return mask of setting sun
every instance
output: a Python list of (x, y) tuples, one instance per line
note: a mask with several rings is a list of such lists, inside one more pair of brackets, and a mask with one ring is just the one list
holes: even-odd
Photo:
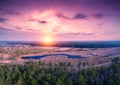
[(51, 41), (53, 40), (49, 37), (45, 37), (45, 40), (43, 40), (47, 43), (53, 42)]
[(53, 40), (52, 37), (48, 36), (47, 36), (45, 37), (44, 37), (43, 41), (44, 45), (52, 45), (53, 44)]

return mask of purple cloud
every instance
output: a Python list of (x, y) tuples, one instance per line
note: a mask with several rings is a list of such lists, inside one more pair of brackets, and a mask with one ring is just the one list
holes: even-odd
[(9, 19), (3, 18), (0, 17), (0, 22), (4, 23), (4, 22), (8, 20)]
[(0, 31), (4, 30), (7, 31), (5, 30), (9, 31), (13, 31), (13, 29), (11, 29), (0, 27)]
[(96, 35), (94, 33), (90, 33), (82, 32), (78, 32), (74, 33), (64, 33), (61, 35), (66, 36), (76, 36), (80, 35), (85, 36), (91, 36)]
[(105, 14), (99, 13), (95, 14), (92, 16), (98, 19), (99, 19), (105, 16), (103, 15)]
[(44, 20), (40, 21), (37, 21), (42, 24), (46, 24), (48, 22)]
[(79, 13), (77, 14), (72, 18), (66, 16), (61, 13), (57, 13), (57, 17), (67, 19), (86, 19), (87, 16), (85, 14)]
[(12, 11), (14, 10), (9, 10), (1, 8), (0, 9), (0, 15), (21, 15), (21, 13), (20, 12)]
[(87, 17), (85, 14), (79, 13), (75, 15), (74, 18), (75, 19), (86, 19)]
[(57, 17), (67, 19), (71, 19), (69, 17), (65, 16), (61, 13), (57, 13), (57, 15), (56, 13)]
[(22, 29), (24, 28), (18, 27), (14, 27), (17, 29)]
[(100, 23), (97, 25), (101, 25), (100, 26), (104, 24), (105, 23)]
[(27, 20), (30, 21), (39, 21), (35, 19), (29, 19), (31, 20)]
[(45, 20), (39, 20), (35, 19), (31, 19), (27, 21), (33, 21), (43, 24), (49, 23)]

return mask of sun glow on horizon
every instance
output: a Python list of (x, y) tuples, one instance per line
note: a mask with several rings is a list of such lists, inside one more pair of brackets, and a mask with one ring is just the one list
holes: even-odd
[(46, 45), (53, 45), (53, 38), (50, 36), (45, 36), (43, 39), (43, 44)]

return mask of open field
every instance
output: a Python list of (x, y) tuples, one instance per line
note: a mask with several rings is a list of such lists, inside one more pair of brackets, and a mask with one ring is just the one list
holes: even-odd
[(112, 59), (116, 57), (120, 57), (120, 47), (101, 48), (81, 48), (65, 47), (48, 47), (36, 46), (16, 44), (9, 44), (5, 45), (1, 45), (0, 50), (0, 63), (2, 64), (6, 63), (23, 64), (29, 61), (36, 61), (34, 62), (42, 61), (49, 65), (50, 61), (52, 64), (57, 64), (61, 62), (66, 63), (70, 63), (75, 67), (79, 65), (81, 63), (85, 65), (87, 66), (85, 67), (94, 66), (99, 66), (108, 65), (110, 64)]

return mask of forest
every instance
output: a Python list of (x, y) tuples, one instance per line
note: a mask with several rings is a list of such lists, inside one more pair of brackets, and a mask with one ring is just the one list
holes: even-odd
[[(66, 64), (67, 63), (62, 63), (62, 62), (58, 64), (53, 66), (52, 63), (49, 63), (47, 67), (45, 63), (40, 61), (38, 62), (34, 62), (30, 61), (25, 63), (27, 64), (1, 64), (0, 67), (0, 85), (120, 85), (120, 58), (118, 57), (113, 59), (111, 65), (108, 66), (94, 67), (84, 69), (78, 69), (80, 70), (75, 72), (74, 69), (71, 70), (72, 65), (70, 63)], [(79, 68), (79, 66), (77, 67)]]

